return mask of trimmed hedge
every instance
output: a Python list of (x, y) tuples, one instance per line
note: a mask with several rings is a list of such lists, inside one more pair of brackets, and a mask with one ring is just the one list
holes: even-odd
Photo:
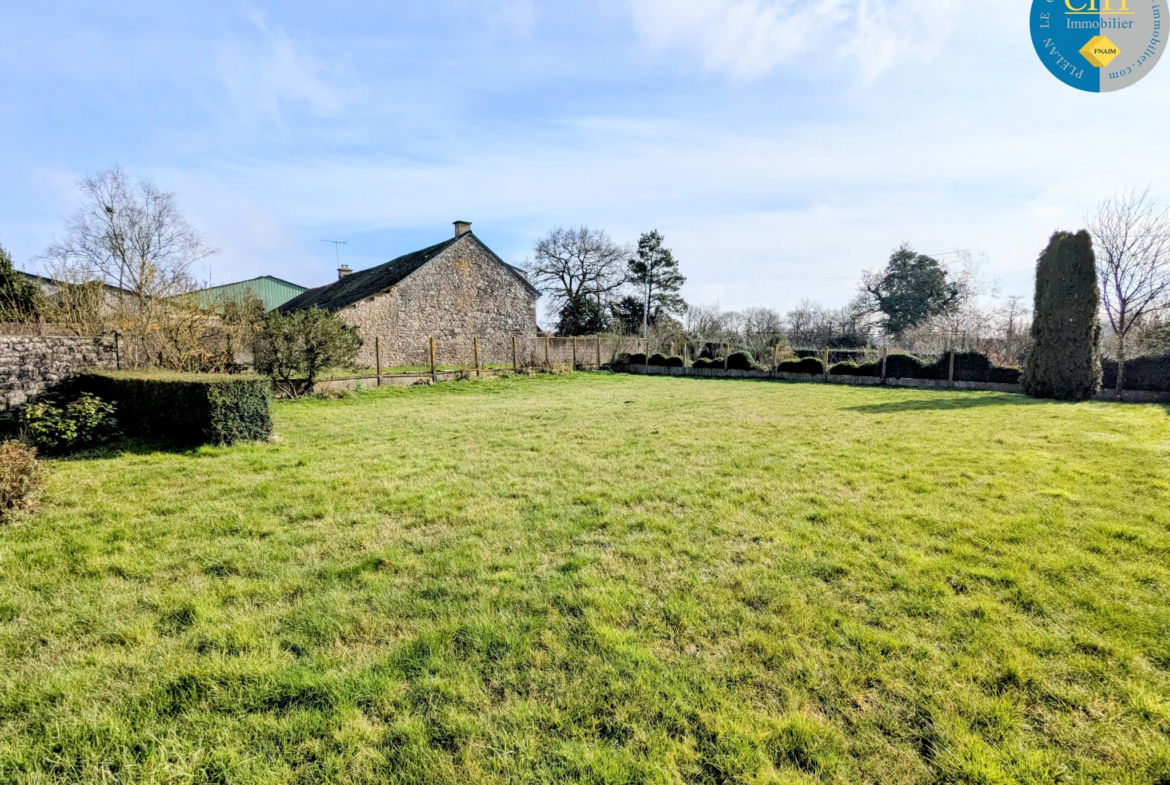
[(760, 371), (767, 369), (755, 361), (751, 353), (744, 351), (731, 352), (727, 359), (727, 366), (729, 370), (752, 371)]
[(684, 367), (685, 364), (683, 358), (678, 356), (669, 356), (659, 353), (654, 353), (649, 359), (649, 365), (661, 367)]
[(119, 426), (126, 434), (186, 444), (225, 444), (266, 439), (272, 434), (272, 382), (266, 377), (248, 374), (240, 375), (115, 372), (87, 372), (76, 377), (79, 389), (116, 404), (119, 417)]
[(824, 366), (822, 360), (812, 357), (806, 357), (800, 359), (783, 361), (777, 365), (777, 371), (788, 373), (796, 373), (816, 375), (824, 375)]
[(693, 361), (692, 366), (694, 368), (705, 369), (722, 369), (724, 365), (724, 362), (723, 358), (702, 358), (700, 357)]
[[(1126, 360), (1123, 384), (1123, 389), (1141, 391), (1170, 392), (1170, 354), (1134, 357)], [(1101, 362), (1103, 374), (1102, 388), (1109, 390), (1116, 389), (1117, 367), (1117, 360), (1105, 358)]]
[[(886, 362), (886, 378), (939, 379), (939, 370), (936, 363), (927, 363), (919, 358), (909, 354), (899, 353), (887, 355)], [(945, 370), (941, 378), (946, 379)]]
[(856, 376), (858, 367), (856, 363), (849, 361), (844, 361), (831, 366), (829, 371), (830, 375), (845, 375)]

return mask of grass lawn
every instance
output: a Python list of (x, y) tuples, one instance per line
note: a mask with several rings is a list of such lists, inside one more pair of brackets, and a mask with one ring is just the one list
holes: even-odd
[(367, 391), (344, 400), (279, 402), (277, 443), (170, 453), (135, 447), (51, 464), (52, 480), (42, 510), (0, 531), (0, 783), (431, 783), (578, 782), (1169, 783), (1170, 769), (1170, 418), (1165, 406), (1036, 402), (1004, 394), (579, 374)]

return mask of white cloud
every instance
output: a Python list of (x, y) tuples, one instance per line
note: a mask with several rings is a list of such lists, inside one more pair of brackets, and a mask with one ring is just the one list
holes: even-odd
[(741, 82), (767, 75), (781, 65), (824, 63), (827, 51), (854, 63), (861, 81), (869, 83), (903, 59), (922, 61), (934, 58), (950, 33), (956, 0), (716, 0), (629, 0), (635, 25), (643, 39), (655, 49), (689, 51), (698, 56), (709, 70), (724, 73)]
[(262, 14), (254, 13), (249, 16), (259, 37), (247, 41), (237, 38), (222, 42), (216, 47), (215, 70), (217, 76), (229, 94), (238, 116), (246, 120), (265, 120), (282, 124), (288, 111), (302, 112), (317, 117), (334, 117), (340, 115), (357, 97), (357, 90), (346, 81), (344, 69), (313, 54), (278, 27), (269, 26)]

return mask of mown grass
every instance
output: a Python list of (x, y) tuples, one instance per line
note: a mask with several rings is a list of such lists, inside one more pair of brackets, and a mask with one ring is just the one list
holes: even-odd
[(44, 509), (17, 525), (0, 528), (0, 782), (391, 783), (605, 782), (1170, 783), (1170, 416), (1159, 406), (1047, 403), (1000, 394), (579, 374), (368, 391), (344, 400), (284, 402), (277, 407), (278, 443), (167, 454), (138, 446), (56, 463)]

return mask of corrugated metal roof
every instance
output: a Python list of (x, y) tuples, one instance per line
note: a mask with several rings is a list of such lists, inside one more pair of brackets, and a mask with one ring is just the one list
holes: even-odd
[(265, 311), (273, 310), (305, 292), (308, 288), (270, 276), (261, 276), (253, 279), (209, 288), (199, 291), (200, 307), (210, 308), (220, 303), (241, 300), (249, 293), (263, 303)]

